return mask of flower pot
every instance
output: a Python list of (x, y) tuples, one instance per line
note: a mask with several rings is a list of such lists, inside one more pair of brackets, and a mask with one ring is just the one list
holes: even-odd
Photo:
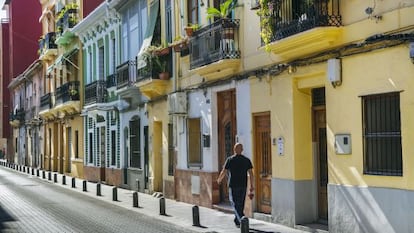
[(170, 50), (170, 49), (171, 48), (167, 47), (159, 50), (156, 50), (152, 53), (156, 56), (161, 56), (169, 54)]
[(159, 73), (159, 79), (162, 80), (169, 80), (170, 76), (169, 77), (169, 72), (163, 72)]
[(186, 35), (189, 37), (191, 37), (193, 33), (193, 31), (194, 31), (192, 27), (185, 27), (184, 30), (186, 31)]

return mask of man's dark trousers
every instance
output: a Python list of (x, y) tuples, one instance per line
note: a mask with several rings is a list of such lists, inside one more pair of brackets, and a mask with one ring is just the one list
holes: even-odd
[(235, 213), (235, 224), (239, 225), (240, 223), (241, 218), (244, 216), (244, 206), (246, 194), (246, 187), (230, 187), (229, 190), (229, 199)]

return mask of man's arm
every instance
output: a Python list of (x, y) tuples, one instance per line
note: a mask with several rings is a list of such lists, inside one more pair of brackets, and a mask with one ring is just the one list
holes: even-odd
[(217, 179), (217, 183), (220, 184), (221, 184), (222, 180), (227, 173), (227, 169), (223, 168), (220, 173)]
[(252, 169), (250, 169), (249, 168), (248, 173), (250, 180), (250, 191), (252, 192), (254, 189), (254, 179)]

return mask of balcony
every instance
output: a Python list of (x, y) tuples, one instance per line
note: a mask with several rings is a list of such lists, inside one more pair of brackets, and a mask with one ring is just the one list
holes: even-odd
[(161, 96), (166, 94), (170, 83), (168, 79), (159, 79), (159, 73), (155, 67), (153, 60), (149, 59), (144, 67), (138, 68), (137, 73), (137, 80), (134, 85), (139, 89), (140, 93), (150, 99)]
[(15, 112), (11, 112), (10, 115), (10, 125), (15, 128), (20, 126), (24, 123), (25, 119), (25, 112), (23, 108), (19, 109), (18, 108)]
[(272, 9), (271, 14), (272, 19), (270, 23), (273, 34), (269, 48), (272, 52), (288, 60), (293, 59), (323, 51), (339, 45), (342, 31), (341, 27), (341, 16), (339, 13), (339, 0), (315, 0), (311, 1), (287, 0), (273, 0), (270, 9)]
[(240, 21), (236, 19), (221, 19), (216, 21), (212, 24), (195, 31), (190, 39), (190, 72), (198, 74), (207, 80), (213, 80), (229, 76), (238, 71), (240, 66), (240, 59), (241, 55), (239, 47), (239, 27)]
[(69, 44), (72, 40), (74, 37), (74, 33), (72, 33), (70, 29), (72, 28), (78, 23), (79, 19), (78, 10), (76, 9), (71, 8), (69, 9), (63, 8), (61, 12), (63, 12), (63, 15), (61, 15), (56, 24), (57, 32), (57, 36), (56, 43), (60, 45)]
[(55, 107), (53, 108), (53, 112), (55, 112), (57, 116), (58, 115), (62, 116), (63, 115), (69, 115), (80, 112), (80, 103), (79, 98), (80, 100), (79, 91), (79, 81), (71, 81), (64, 84), (56, 89), (56, 96)]
[(107, 102), (107, 98), (106, 81), (102, 80), (97, 80), (91, 83), (90, 83), (85, 86), (85, 100), (84, 102), (85, 106), (90, 105), (102, 103), (106, 103)]
[(44, 37), (44, 38), (39, 41), (39, 59), (42, 60), (46, 60), (44, 61), (50, 60), (55, 56), (57, 55), (57, 45), (55, 42), (56, 35), (55, 32), (48, 32)]
[(116, 92), (122, 99), (127, 100), (127, 101), (130, 105), (133, 104), (134, 106), (138, 104), (139, 103), (141, 98), (139, 90), (134, 84), (136, 83), (137, 79), (137, 62), (133, 60), (125, 62), (117, 67), (116, 75), (117, 79), (117, 88)]
[(44, 119), (54, 118), (54, 115), (51, 109), (53, 105), (52, 99), (53, 93), (47, 93), (41, 97), (40, 104), (40, 109), (39, 116)]

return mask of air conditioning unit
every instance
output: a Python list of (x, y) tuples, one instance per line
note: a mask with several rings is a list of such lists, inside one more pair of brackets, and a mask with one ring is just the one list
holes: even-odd
[(169, 114), (177, 115), (186, 114), (187, 114), (187, 96), (185, 92), (176, 92), (169, 95), (168, 96), (168, 110)]

